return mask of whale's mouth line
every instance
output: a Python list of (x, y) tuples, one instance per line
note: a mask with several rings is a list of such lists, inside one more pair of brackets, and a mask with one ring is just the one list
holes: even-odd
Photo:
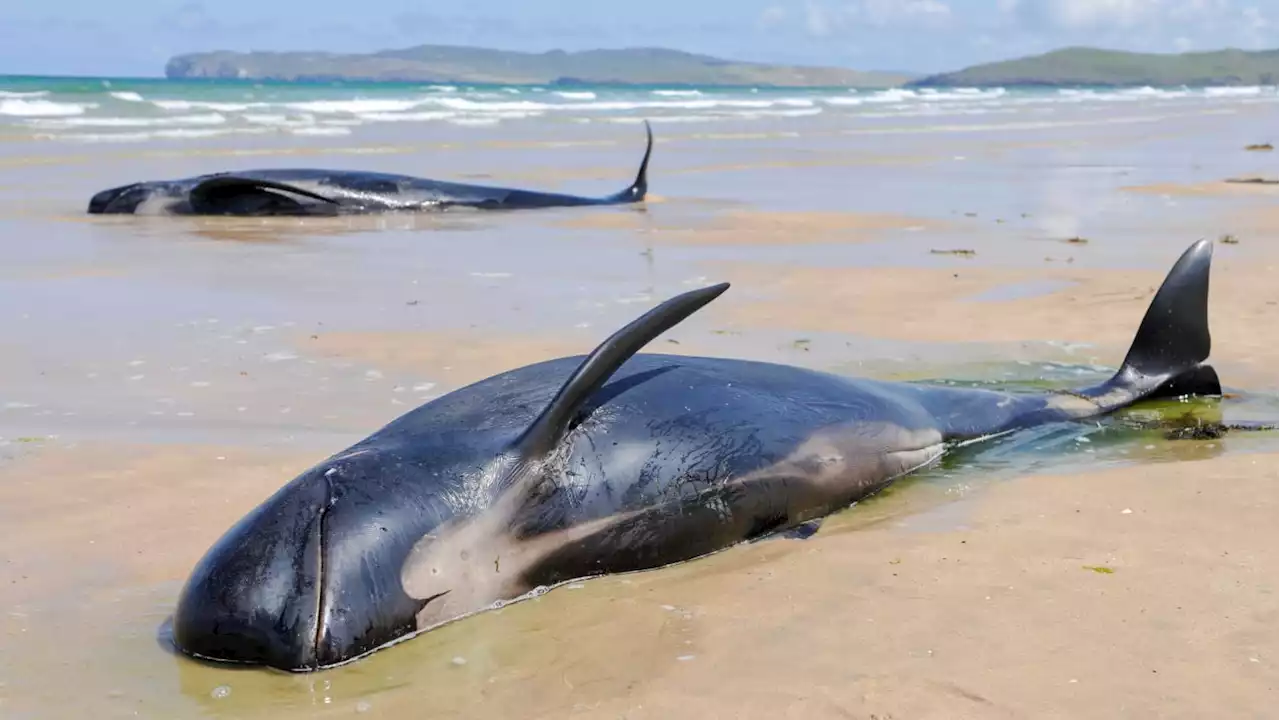
[(316, 589), (315, 627), (311, 647), (312, 662), (317, 669), (321, 664), (321, 643), (326, 633), (325, 611), (326, 605), (325, 559), (326, 555), (326, 521), (328, 512), (334, 503), (333, 484), (329, 473), (325, 473), (322, 478), (325, 485), (325, 502), (319, 509), (316, 524), (317, 542), (316, 577)]
[(422, 608), (429, 604), (433, 601), (442, 597), (450, 593), (452, 590), (445, 590), (445, 591), (438, 593), (432, 595), (422, 600), (421, 599)]

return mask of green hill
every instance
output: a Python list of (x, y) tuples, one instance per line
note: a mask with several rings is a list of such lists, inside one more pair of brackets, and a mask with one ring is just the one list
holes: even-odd
[(166, 76), (172, 79), (201, 78), (231, 78), (292, 81), (324, 81), (339, 80), (517, 84), (576, 84), (772, 86), (892, 87), (907, 81), (909, 76), (889, 73), (863, 72), (844, 68), (788, 66), (741, 62), (667, 49), (653, 48), (530, 53), (455, 46), (427, 45), (367, 54), (341, 54), (318, 52), (217, 52), (186, 54), (171, 58), (166, 67)]
[(1058, 50), (1041, 55), (974, 66), (954, 72), (925, 77), (908, 83), (913, 87), (1047, 86), (1150, 86), (1273, 85), (1277, 83), (1278, 50), (1246, 51), (1232, 49), (1210, 52), (1193, 52), (1178, 54), (1150, 54), (1076, 47)]

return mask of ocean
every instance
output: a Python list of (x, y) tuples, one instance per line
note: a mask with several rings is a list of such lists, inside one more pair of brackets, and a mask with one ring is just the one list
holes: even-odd
[(32, 77), (0, 77), (0, 139), (92, 143), (136, 143), (255, 135), (348, 136), (388, 123), (472, 127), (510, 126), (525, 123), (636, 123), (645, 118), (656, 124), (779, 123), (801, 128), (810, 123), (872, 126), (896, 118), (998, 115), (1045, 120), (1063, 113), (1103, 104), (1129, 103), (1148, 107), (1233, 105), (1276, 102), (1276, 87), (1022, 89), (1018, 88), (893, 89), (795, 88), (678, 88), (621, 86), (576, 86), (571, 89), (544, 86), (438, 85), (415, 83), (359, 83), (301, 84), (242, 81), (173, 81), (160, 79)]

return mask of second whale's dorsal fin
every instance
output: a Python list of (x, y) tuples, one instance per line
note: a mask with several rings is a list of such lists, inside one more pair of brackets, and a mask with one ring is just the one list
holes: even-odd
[(729, 283), (721, 283), (678, 295), (662, 303), (616, 332), (603, 342), (582, 362), (541, 413), (515, 443), (515, 448), (523, 459), (539, 458), (556, 447), (579, 410), (626, 361), (659, 335), (676, 325), (729, 289)]

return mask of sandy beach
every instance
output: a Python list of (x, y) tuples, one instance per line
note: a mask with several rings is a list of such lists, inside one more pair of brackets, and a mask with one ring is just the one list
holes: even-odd
[(302, 221), (85, 216), (91, 193), (135, 180), (249, 166), (359, 167), (601, 195), (630, 180), (643, 143), (636, 124), (452, 128), (434, 136), (396, 125), (345, 137), (255, 137), (130, 145), (0, 140), (0, 567), (0, 717), (65, 717), (887, 718), (1277, 717), (1277, 440), (1274, 431), (1174, 442), (1155, 432), (1086, 427), (965, 452), (827, 521), (812, 539), (760, 541), (669, 569), (586, 581), (433, 631), (348, 666), (307, 676), (208, 667), (167, 649), (164, 623), (193, 564), (227, 527), (298, 473), (430, 398), (520, 364), (581, 352), (662, 299), (693, 286), (729, 279), (732, 290), (649, 347), (656, 352), (748, 357), (873, 377), (1021, 383), (1095, 381), (1119, 363), (1155, 289), (1181, 251), (1200, 237), (1215, 239), (1210, 312), (1214, 362), (1231, 396), (1194, 407), (1227, 421), (1276, 422), (1280, 344), (1276, 185), (1227, 183), (1227, 178), (1276, 177), (1276, 153), (1244, 151), (1246, 143), (1275, 140), (1276, 102), (1216, 107), (1163, 105), (1082, 110), (1058, 120), (891, 118), (868, 128), (782, 117), (751, 127), (656, 123), (650, 202), (640, 207)]

